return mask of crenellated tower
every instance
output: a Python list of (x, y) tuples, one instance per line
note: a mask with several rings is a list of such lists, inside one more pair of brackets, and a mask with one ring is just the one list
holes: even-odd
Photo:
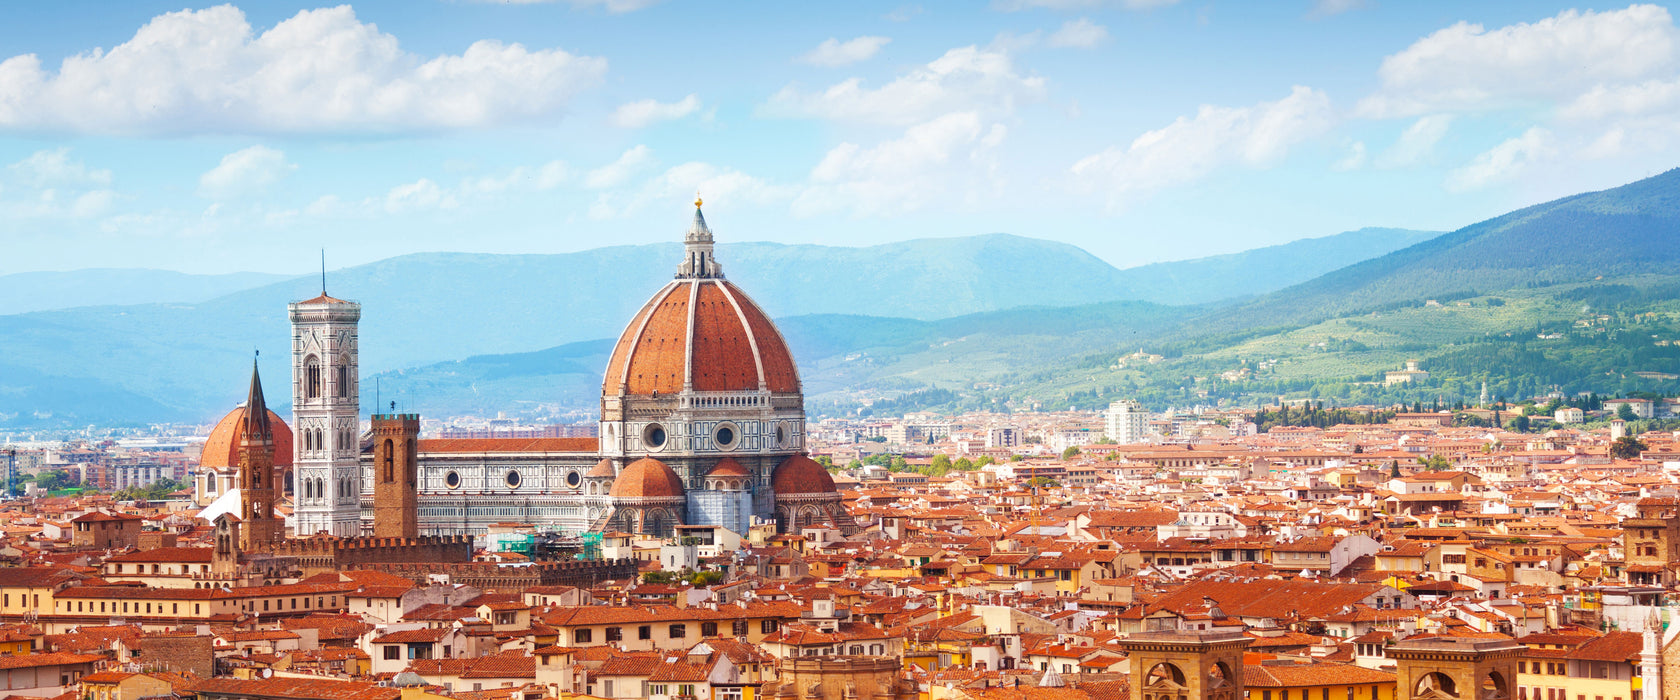
[(293, 346), (294, 467), (295, 533), (300, 538), (323, 532), (343, 537), (360, 535), (360, 509), (358, 363), (358, 326), (361, 310), (360, 304), (328, 296), (323, 292), (319, 297), (289, 304)]
[(374, 503), (374, 535), (378, 537), (401, 538), (415, 538), (419, 535), (418, 518), (417, 462), (419, 419), (418, 414), (382, 414), (372, 416)]

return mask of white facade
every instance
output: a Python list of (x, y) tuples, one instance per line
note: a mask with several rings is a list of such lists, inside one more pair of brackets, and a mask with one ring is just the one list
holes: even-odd
[(1105, 437), (1119, 444), (1134, 444), (1146, 441), (1146, 431), (1147, 414), (1137, 402), (1129, 400), (1120, 400), (1112, 403), (1105, 413)]
[(307, 537), (323, 531), (345, 537), (361, 535), (360, 500), (362, 489), (359, 462), (359, 398), (358, 325), (361, 305), (323, 295), (315, 299), (289, 304), (292, 333), (295, 536)]

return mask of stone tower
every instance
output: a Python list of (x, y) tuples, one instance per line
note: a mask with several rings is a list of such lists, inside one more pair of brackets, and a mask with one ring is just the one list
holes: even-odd
[(241, 548), (248, 551), (256, 551), (284, 540), (284, 523), (273, 516), (273, 508), (279, 492), (276, 485), (272, 454), (274, 438), (256, 364), (254, 360), (252, 377), (243, 420), (238, 432), (238, 467), (243, 537)]
[(1527, 647), (1512, 640), (1487, 640), (1452, 638), (1430, 638), (1398, 643), (1388, 648), (1387, 656), (1397, 662), (1396, 700), (1509, 700), (1514, 697), (1518, 658), (1527, 652)]
[(379, 537), (414, 538), (418, 536), (417, 443), (419, 432), (419, 416), (415, 414), (382, 414), (372, 416), (374, 503), (374, 535)]
[(1211, 631), (1165, 631), (1134, 634), (1119, 642), (1129, 654), (1131, 670), (1130, 680), (1133, 700), (1242, 700), (1244, 693), (1243, 651), (1253, 641), (1241, 632)]
[(360, 535), (360, 510), (358, 364), (358, 328), (360, 304), (323, 295), (289, 305), (293, 345), (294, 450), (296, 536), (307, 537), (323, 532), (338, 536)]
[(230, 513), (224, 513), (215, 518), (213, 534), (214, 543), (211, 570), (217, 577), (230, 578), (238, 574), (241, 541), (240, 540), (239, 518)]

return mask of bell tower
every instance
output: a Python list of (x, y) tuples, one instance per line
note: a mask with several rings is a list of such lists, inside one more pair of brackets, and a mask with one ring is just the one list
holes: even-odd
[(296, 537), (307, 537), (323, 532), (340, 537), (359, 536), (361, 483), (359, 462), (358, 329), (361, 305), (329, 296), (324, 292), (318, 297), (288, 305), (292, 329), (295, 499)]
[(255, 361), (253, 361), (253, 372), (244, 415), (238, 430), (238, 469), (241, 505), (241, 519), (244, 524), (242, 548), (248, 551), (259, 551), (284, 539), (284, 523), (274, 518), (274, 507), (279, 491), (272, 452), (274, 447), (273, 433)]
[(1162, 631), (1133, 634), (1120, 642), (1130, 657), (1130, 680), (1133, 700), (1241, 700), (1244, 695), (1243, 651), (1253, 641), (1241, 632), (1223, 631)]
[(1385, 655), (1396, 661), (1397, 683), (1395, 697), (1399, 700), (1511, 700), (1514, 696), (1518, 658), (1527, 652), (1527, 646), (1511, 640), (1489, 640), (1454, 638), (1429, 638), (1398, 643), (1388, 648)]

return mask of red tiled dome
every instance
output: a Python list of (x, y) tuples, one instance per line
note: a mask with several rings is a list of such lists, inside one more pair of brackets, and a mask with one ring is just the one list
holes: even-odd
[(615, 471), (611, 460), (607, 459), (601, 459), (590, 471), (585, 474), (585, 478), (594, 478), (611, 477), (615, 476)]
[(732, 458), (725, 457), (716, 464), (707, 475), (709, 477), (747, 477), (751, 475), (741, 464)]
[(609, 496), (616, 498), (680, 498), (684, 496), (685, 490), (681, 480), (673, 470), (663, 462), (652, 458), (643, 458), (630, 463), (618, 476), (609, 490)]
[(788, 495), (837, 493), (836, 486), (831, 476), (822, 465), (803, 455), (796, 455), (783, 461), (772, 474), (772, 487), (777, 496)]
[[(242, 404), (224, 417), (212, 430), (203, 448), (200, 459), (200, 467), (226, 470), (237, 466), (239, 457), (239, 430), (246, 413), (246, 406)], [(293, 435), (287, 424), (270, 409), (268, 415), (274, 443), (273, 465), (279, 467), (291, 466), (293, 462)]]
[(637, 314), (621, 336), (611, 356), (603, 383), (603, 393), (610, 395), (676, 394), (688, 384), (696, 391), (755, 391), (762, 387), (777, 393), (799, 392), (799, 382), (793, 358), (775, 325), (749, 297), (732, 284), (720, 278), (677, 279), (658, 292)]

